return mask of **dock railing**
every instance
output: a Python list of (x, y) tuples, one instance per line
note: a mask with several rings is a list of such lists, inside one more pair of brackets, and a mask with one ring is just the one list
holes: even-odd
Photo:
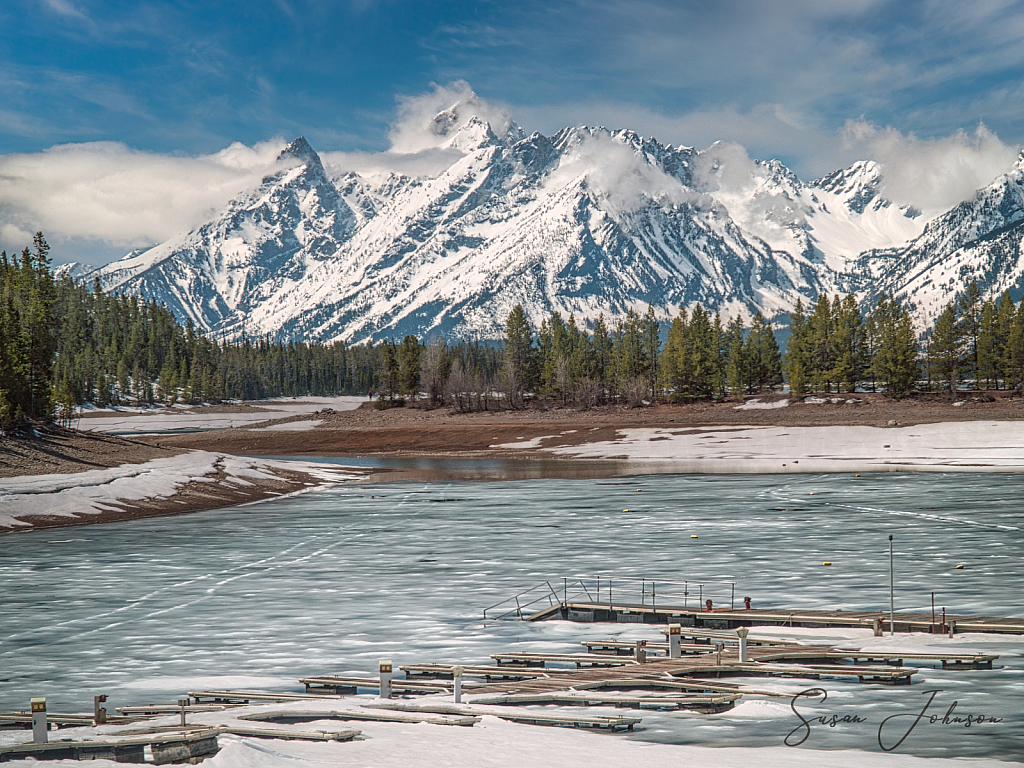
[(587, 605), (615, 610), (628, 610), (633, 607), (671, 612), (675, 609), (703, 611), (707, 599), (720, 608), (727, 604), (731, 610), (735, 608), (735, 582), (723, 582), (657, 579), (641, 577), (566, 577), (554, 582), (545, 581), (484, 609), (484, 619), (527, 619), (534, 614), (558, 606), (565, 608), (570, 605)]

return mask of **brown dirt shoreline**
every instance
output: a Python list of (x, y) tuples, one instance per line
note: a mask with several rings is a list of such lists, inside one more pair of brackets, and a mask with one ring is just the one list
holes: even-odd
[[(491, 446), (556, 435), (561, 446), (616, 440), (620, 429), (662, 427), (705, 429), (733, 426), (907, 426), (925, 423), (990, 420), (1024, 421), (1024, 399), (1005, 392), (962, 393), (962, 405), (956, 406), (941, 396), (924, 396), (897, 402), (876, 394), (834, 395), (828, 402), (816, 404), (795, 403), (785, 408), (736, 410), (736, 402), (654, 406), (638, 409), (607, 407), (588, 411), (559, 407), (536, 407), (529, 410), (458, 414), (446, 409), (397, 408), (379, 412), (366, 405), (355, 410), (338, 412), (327, 409), (315, 413), (267, 421), (260, 425), (315, 419), (323, 423), (306, 431), (258, 431), (250, 427), (195, 433), (129, 438), (54, 428), (32, 438), (0, 438), (0, 478), (57, 473), (72, 473), (172, 456), (193, 449), (252, 456), (407, 456), (443, 458), (497, 457), (512, 463), (542, 457), (549, 462), (573, 461), (536, 450), (495, 448)], [(214, 509), (278, 496), (325, 482), (304, 472), (275, 468), (277, 479), (240, 487), (214, 477), (215, 482), (188, 483), (172, 498), (123, 503), (122, 509), (72, 518), (49, 517), (44, 514), (24, 519), (35, 527), (66, 527)], [(606, 464), (608, 476), (621, 473), (621, 462), (610, 460), (587, 461), (589, 476), (596, 476)], [(226, 407), (250, 411), (248, 403)]]
[[(335, 456), (395, 455), (400, 456), (472, 456), (509, 457), (512, 451), (490, 447), (557, 433), (560, 446), (614, 440), (619, 429), (647, 427), (663, 427), (704, 429), (723, 426), (907, 426), (925, 423), (989, 420), (1024, 421), (1024, 400), (1005, 392), (973, 394), (963, 392), (963, 405), (954, 406), (948, 400), (935, 396), (895, 401), (878, 394), (833, 395), (830, 402), (819, 404), (797, 403), (784, 408), (736, 410), (736, 402), (663, 405), (637, 409), (610, 407), (581, 411), (570, 407), (458, 414), (445, 409), (395, 408), (380, 412), (367, 407), (341, 412), (326, 410), (264, 424), (316, 419), (324, 423), (308, 431), (259, 431), (249, 428), (163, 436), (158, 439), (161, 445), (252, 455)], [(514, 450), (520, 458), (537, 452)], [(784, 398), (761, 398), (762, 403)]]

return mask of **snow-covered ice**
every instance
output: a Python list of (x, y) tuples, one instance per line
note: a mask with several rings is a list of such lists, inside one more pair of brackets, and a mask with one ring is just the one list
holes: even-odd
[[(566, 575), (735, 581), (737, 604), (748, 594), (756, 607), (879, 609), (888, 606), (888, 533), (896, 536), (896, 609), (927, 613), (932, 590), (949, 613), (1023, 616), (1024, 548), (1014, 474), (906, 474), (844, 475), (658, 475), (600, 480), (533, 480), (520, 482), (343, 484), (241, 508), (59, 531), (29, 531), (1, 539), (0, 577), (8, 609), (0, 617), (0, 707), (23, 708), (31, 695), (48, 695), (54, 711), (88, 710), (96, 692), (110, 695), (110, 706), (174, 701), (188, 689), (236, 687), (300, 692), (299, 676), (327, 673), (372, 675), (378, 660), (487, 663), (497, 651), (579, 651), (581, 639), (661, 639), (656, 628), (636, 624), (482, 621), (482, 609), (532, 585)], [(266, 756), (269, 768), (300, 763), (393, 765), (419, 751), (421, 764), (575, 763), (577, 751), (597, 766), (695, 760), (795, 762), (815, 760), (817, 765), (914, 765), (909, 756), (1016, 759), (1024, 730), (1024, 637), (874, 638), (867, 629), (758, 627), (754, 634), (857, 646), (897, 642), (906, 652), (920, 644), (1000, 654), (994, 671), (944, 672), (922, 664), (911, 688), (892, 688), (833, 680), (738, 678), (729, 682), (790, 695), (820, 684), (830, 693), (824, 706), (808, 702), (809, 711), (847, 711), (869, 718), (865, 728), (817, 730), (808, 747), (791, 751), (780, 744), (796, 720), (777, 716), (781, 698), (746, 696), (740, 711), (711, 716), (643, 711), (643, 728), (629, 735), (609, 736), (493, 723), (501, 734), (402, 725), (359, 724), (370, 740), (359, 745), (297, 745), (243, 740), (245, 750), (223, 752), (226, 767)], [(931, 689), (942, 689), (943, 709), (956, 699), (962, 710), (1002, 716), (1006, 722), (970, 731), (933, 729), (911, 739), (892, 757), (879, 753), (873, 737), (882, 715), (914, 712)], [(572, 714), (624, 714), (621, 710), (572, 708)], [(727, 591), (713, 594), (716, 605), (730, 605)]]

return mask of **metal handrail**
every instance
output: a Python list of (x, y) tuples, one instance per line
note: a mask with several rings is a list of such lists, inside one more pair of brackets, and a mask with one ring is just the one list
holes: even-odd
[[(546, 599), (548, 608), (558, 605), (565, 607), (570, 603), (584, 599), (589, 602), (603, 605), (602, 596), (603, 587), (608, 593), (607, 603), (610, 609), (617, 603), (621, 606), (638, 605), (629, 598), (639, 598), (639, 606), (647, 606), (649, 596), (651, 607), (656, 610), (659, 603), (663, 608), (676, 607), (689, 609), (688, 601), (694, 594), (694, 587), (699, 601), (696, 608), (703, 609), (705, 597), (720, 597), (722, 602), (728, 602), (731, 608), (735, 608), (735, 582), (696, 582), (689, 580), (651, 579), (644, 577), (576, 577), (572, 578), (564, 577), (561, 595), (553, 588), (549, 581), (545, 581), (484, 609), (484, 619), (501, 619), (513, 614), (521, 620), (528, 615), (523, 612)], [(525, 602), (520, 599), (529, 596), (540, 589), (541, 594)], [(490, 612), (501, 610), (498, 614), (489, 616)], [(515, 607), (505, 607), (513, 602)]]

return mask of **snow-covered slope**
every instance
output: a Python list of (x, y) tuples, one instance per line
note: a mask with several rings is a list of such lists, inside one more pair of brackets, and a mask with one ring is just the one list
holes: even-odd
[(726, 313), (787, 313), (799, 295), (811, 301), (822, 291), (870, 290), (871, 267), (860, 256), (864, 251), (886, 255), (922, 233), (921, 216), (878, 197), (879, 167), (867, 161), (806, 184), (778, 161), (731, 162), (724, 144), (699, 152), (642, 138), (633, 132), (571, 127), (552, 136), (526, 135), (514, 124), (498, 136), (488, 123), (443, 112), (434, 118), (442, 149), (457, 159), (435, 176), (330, 174), (303, 138), (282, 151), (279, 169), (201, 228), (95, 271), (105, 289), (153, 296), (204, 330), (232, 338), (241, 334), (360, 341), (417, 333), (492, 337), (500, 334), (508, 310), (520, 302), (535, 324), (556, 309), (585, 323), (653, 305), (664, 318), (695, 302)]
[(977, 282), (984, 296), (995, 296), (1009, 289), (1014, 300), (1018, 300), (1024, 290), (1024, 258), (1020, 252), (1024, 234), (1024, 153), (1012, 171), (997, 178), (973, 197), (929, 222), (921, 235), (904, 247), (866, 255), (877, 275), (876, 290), (886, 291), (911, 304), (919, 320), (929, 324), (941, 311), (972, 279)]

